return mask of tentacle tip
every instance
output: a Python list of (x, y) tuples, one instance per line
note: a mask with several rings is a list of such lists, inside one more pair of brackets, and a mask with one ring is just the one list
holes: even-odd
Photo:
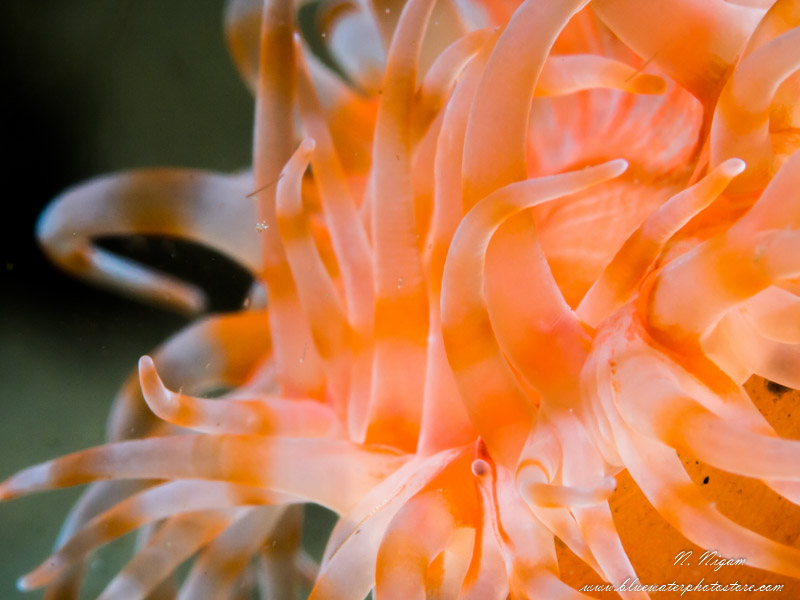
[(14, 493), (12, 489), (11, 490), (10, 480), (7, 480), (0, 483), (0, 502), (10, 501), (18, 497), (18, 494)]
[(305, 137), (302, 142), (300, 147), (303, 152), (307, 153), (311, 153), (315, 149), (316, 143), (313, 137)]
[(732, 158), (725, 161), (721, 166), (723, 171), (726, 176), (730, 177), (734, 177), (740, 174), (746, 169), (746, 165), (745, 161), (739, 158)]
[(150, 356), (145, 355), (140, 358), (138, 365), (140, 385), (145, 401), (152, 411), (158, 416), (165, 415), (169, 409), (175, 410), (175, 397), (173, 393), (166, 388), (158, 374), (155, 364)]
[(17, 579), (16, 584), (18, 590), (22, 592), (32, 591), (40, 588), (48, 584), (61, 570), (64, 566), (64, 560), (55, 555), (29, 573)]
[(16, 586), (19, 592), (26, 592), (33, 591), (35, 588), (30, 584), (29, 580), (29, 576), (23, 576), (18, 578), (16, 582)]
[(628, 169), (629, 165), (628, 161), (624, 159), (620, 158), (607, 162), (604, 166), (608, 169), (610, 178), (617, 177), (621, 175)]
[(143, 376), (143, 373), (150, 373), (155, 370), (154, 360), (148, 355), (144, 355), (140, 357), (138, 363), (138, 367), (140, 378)]

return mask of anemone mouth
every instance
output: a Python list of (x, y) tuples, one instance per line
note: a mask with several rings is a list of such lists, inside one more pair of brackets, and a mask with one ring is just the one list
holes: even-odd
[[(252, 596), (330, 598), (570, 598), (635, 579), (650, 583), (686, 577), (678, 557), (706, 551), (727, 560), (725, 576), (796, 590), (800, 574), (800, 444), (796, 391), (764, 399), (763, 377), (796, 390), (800, 352), (800, 212), (797, 197), (800, 157), (784, 130), (794, 121), (799, 15), (794, 2), (681, 2), (665, 7), (630, 0), (479, 2), (484, 23), (476, 25), (461, 3), (426, 0), (294, 5), (287, 0), (231, 0), (226, 11), (226, 35), (237, 67), (256, 96), (252, 173), (229, 175), (190, 170), (144, 170), (94, 179), (64, 192), (43, 215), (36, 233), (50, 258), (80, 278), (185, 311), (203, 309), (202, 295), (191, 285), (115, 255), (107, 236), (160, 235), (203, 244), (245, 266), (255, 284), (240, 310), (201, 318), (141, 360), (113, 403), (108, 443), (29, 467), (0, 483), (0, 501), (44, 490), (90, 484), (68, 517), (52, 556), (18, 582), (20, 589), (44, 589), (49, 597), (76, 597), (90, 553), (133, 530), (142, 532), (131, 560), (118, 571), (99, 598)], [(321, 556), (313, 560), (301, 544), (304, 505), (322, 505), (338, 516)], [(695, 43), (686, 45), (675, 23), (690, 24)], [(621, 591), (624, 597), (647, 598), (650, 588)], [(193, 555), (188, 576), (173, 575)]]

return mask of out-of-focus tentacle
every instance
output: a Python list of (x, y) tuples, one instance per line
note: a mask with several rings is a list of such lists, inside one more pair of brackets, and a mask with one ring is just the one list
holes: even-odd
[(267, 492), (261, 489), (218, 482), (194, 481), (179, 481), (160, 485), (133, 495), (94, 518), (61, 545), (54, 554), (21, 580), (22, 586), (32, 589), (45, 585), (64, 570), (85, 557), (95, 549), (144, 525), (182, 513), (257, 504), (271, 504), (285, 500), (282, 496)]
[(284, 507), (281, 519), (271, 532), (268, 542), (262, 546), (258, 563), (259, 587), (264, 598), (294, 598), (302, 579), (311, 586), (316, 577), (317, 563), (302, 552), (303, 505)]
[(264, 4), (263, 0), (226, 0), (224, 16), (224, 28), (229, 53), (242, 79), (254, 93), (256, 89), (258, 76), (259, 45), (262, 15)]
[(462, 217), (460, 186), (461, 172), (461, 159), (469, 110), (482, 71), (489, 53), (485, 49), (469, 62), (460, 78), (446, 107), (434, 157), (434, 201), (424, 260), (426, 266), (430, 305), (430, 330), (426, 371), (426, 386), (419, 446), (418, 451), (424, 453), (462, 444), (475, 438), (473, 426), (460, 398), (451, 367), (447, 361), (441, 330), (441, 290), (445, 261), (454, 234)]
[[(405, 458), (386, 449), (357, 447), (347, 442), (327, 440), (198, 434), (128, 441), (92, 448), (23, 470), (0, 484), (0, 499), (6, 500), (37, 491), (77, 485), (101, 479), (172, 479), (185, 478), (217, 480), (260, 487), (314, 501), (341, 513), (349, 509), (364, 493), (405, 462)], [(302, 461), (306, 468), (299, 472), (295, 467), (296, 461)]]
[(270, 322), (275, 355), (282, 390), (287, 396), (322, 397), (324, 384), (320, 359), (315, 348), (310, 344), (311, 336), (309, 324), (300, 304), (276, 223), (276, 189), (283, 167), (294, 151), (294, 126), (295, 66), (293, 34), (294, 6), (290, 0), (269, 0), (265, 5), (262, 16), (255, 122), (254, 157), (254, 177), (259, 221), (265, 226), (260, 235), (263, 268), (260, 274), (267, 283), (270, 311)]
[(375, 256), (375, 338), (372, 397), (370, 404), (366, 441), (379, 440), (412, 451), (417, 445), (424, 392), (425, 348), (428, 332), (428, 300), (418, 248), (411, 173), (411, 111), (417, 84), (417, 72), (421, 41), (432, 9), (433, 0), (411, 0), (405, 7), (390, 49), (376, 125), (370, 191), (372, 201), (372, 232)]
[(194, 563), (177, 596), (177, 600), (215, 600), (222, 597), (229, 592), (233, 583), (242, 573), (261, 545), (268, 542), (268, 537), (279, 521), (284, 511), (284, 507), (260, 507), (250, 509), (245, 512), (203, 550)]
[(150, 407), (159, 418), (175, 425), (206, 433), (219, 433), (272, 435), (284, 437), (325, 437), (334, 431), (336, 422), (334, 413), (329, 407), (315, 400), (286, 399), (279, 396), (266, 396), (247, 399), (238, 396), (211, 400), (170, 391), (163, 384), (150, 357), (144, 356), (140, 361), (140, 379), (144, 397)]
[(67, 190), (46, 209), (37, 223), (37, 237), (51, 260), (77, 277), (147, 302), (188, 313), (203, 311), (206, 303), (205, 293), (196, 286), (114, 254), (95, 245), (93, 241), (97, 237), (142, 234), (178, 237), (209, 246), (231, 257), (253, 273), (260, 272), (262, 263), (258, 248), (257, 216), (251, 201), (247, 197), (250, 178), (239, 176), (228, 176), (193, 170), (153, 169), (100, 177)]
[(446, 350), (468, 412), (494, 458), (506, 464), (514, 464), (528, 434), (533, 417), (533, 406), (519, 388), (495, 338), (485, 301), (483, 272), (486, 251), (493, 234), (503, 223), (521, 210), (608, 180), (622, 173), (627, 165), (624, 161), (615, 161), (577, 172), (511, 184), (499, 190), (482, 201), (464, 218), (454, 238), (445, 268), (442, 295), (442, 325)]
[(186, 559), (222, 532), (247, 509), (240, 509), (236, 511), (205, 511), (198, 513), (189, 513), (174, 517), (165, 523), (143, 549), (139, 551), (119, 574), (112, 580), (97, 600), (114, 600), (118, 598), (125, 598), (131, 600), (141, 600)]
[(593, 327), (628, 300), (670, 238), (693, 217), (705, 208), (719, 196), (731, 180), (744, 170), (744, 162), (738, 159), (729, 159), (721, 164), (698, 183), (674, 196), (650, 215), (640, 227), (628, 238), (598, 279), (587, 292), (576, 310), (577, 316)]
[(341, 415), (345, 414), (349, 366), (350, 328), (336, 287), (323, 262), (311, 233), (301, 194), (301, 186), (303, 174), (309, 163), (314, 146), (313, 140), (305, 139), (283, 170), (277, 186), (277, 198), (276, 213), (281, 238), (302, 306), (309, 321), (313, 342), (323, 362), (327, 377), (326, 388)]
[[(267, 313), (262, 311), (245, 311), (237, 313), (209, 317), (192, 324), (169, 339), (152, 353), (153, 361), (167, 386), (184, 390), (188, 393), (199, 393), (213, 387), (242, 385), (256, 375), (257, 370), (265, 364), (270, 357), (271, 347), (269, 324)], [(146, 436), (157, 421), (147, 405), (142, 394), (138, 373), (134, 372), (127, 379), (115, 398), (107, 426), (107, 438), (113, 441)]]

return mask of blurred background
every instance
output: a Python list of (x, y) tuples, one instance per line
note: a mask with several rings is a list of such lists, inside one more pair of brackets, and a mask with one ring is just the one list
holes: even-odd
[[(108, 406), (121, 382), (142, 355), (187, 323), (182, 317), (141, 306), (69, 278), (49, 265), (33, 240), (36, 215), (64, 188), (96, 175), (134, 167), (183, 166), (228, 171), (246, 167), (250, 158), (252, 101), (227, 57), (222, 29), (223, 0), (68, 0), (4, 0), (0, 9), (0, 31), (5, 107), (1, 118), (6, 157), (2, 164), (4, 184), (0, 271), (0, 479), (28, 465), (102, 442)], [(0, 595), (1, 599), (37, 598), (41, 595), (17, 593), (14, 580), (47, 557), (64, 516), (80, 490), (76, 489), (42, 494), (0, 505)], [(116, 249), (192, 278), (211, 290), (214, 310), (234, 309), (248, 284), (247, 276), (221, 257), (170, 241), (129, 239), (112, 242)], [(95, 597), (122, 563), (121, 552), (102, 552), (92, 561), (86, 597)]]

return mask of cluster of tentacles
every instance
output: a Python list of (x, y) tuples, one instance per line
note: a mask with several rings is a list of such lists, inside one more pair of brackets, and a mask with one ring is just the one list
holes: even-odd
[[(424, 0), (294, 4), (289, 0), (230, 0), (226, 22), (232, 56), (256, 95), (253, 173), (232, 176), (182, 170), (144, 171), (99, 178), (63, 193), (41, 218), (38, 235), (53, 261), (84, 279), (191, 313), (204, 309), (202, 290), (105, 250), (93, 241), (102, 236), (141, 234), (179, 237), (212, 247), (246, 266), (255, 281), (243, 311), (203, 318), (147, 356), (114, 402), (107, 444), (24, 470), (0, 484), (0, 498), (92, 482), (69, 517), (52, 556), (19, 582), (23, 589), (46, 587), (49, 598), (75, 597), (89, 553), (125, 533), (144, 528), (135, 554), (101, 598), (240, 598), (257, 585), (265, 598), (294, 599), (297, 581), (307, 580), (313, 599), (439, 599), (585, 598), (564, 570), (567, 555), (613, 585), (636, 575), (608, 503), (622, 478), (629, 476), (666, 521), (690, 541), (782, 577), (800, 578), (800, 550), (737, 524), (696, 485), (681, 461), (685, 455), (733, 475), (760, 481), (788, 504), (800, 504), (800, 441), (779, 436), (742, 388), (752, 374), (800, 389), (800, 132), (800, 1), (524, 0), (482, 0), (476, 3)], [(319, 503), (340, 515), (319, 565), (298, 546), (303, 503)], [(197, 552), (192, 568), (175, 592), (172, 571)], [(673, 557), (651, 551), (647, 559), (671, 565)], [(222, 385), (230, 391), (213, 399), (201, 394)]]

